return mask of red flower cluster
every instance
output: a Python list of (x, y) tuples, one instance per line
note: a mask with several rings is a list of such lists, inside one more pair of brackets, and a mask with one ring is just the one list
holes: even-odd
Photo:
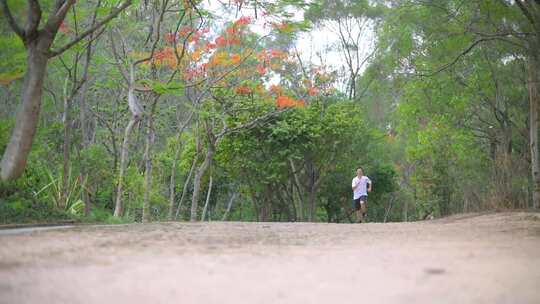
[(218, 47), (224, 47), (230, 45), (240, 45), (241, 41), (240, 37), (242, 36), (243, 32), (243, 26), (248, 25), (251, 21), (251, 17), (243, 16), (237, 20), (229, 27), (225, 30), (225, 34), (217, 37), (214, 44)]
[(257, 72), (262, 75), (264, 75), (266, 73), (266, 69), (264, 65), (262, 64), (258, 64), (256, 68)]
[(306, 105), (305, 104), (304, 100), (296, 100), (292, 98), (285, 96), (281, 95), (279, 96), (278, 96), (276, 100), (276, 104), (278, 108), (297, 107), (303, 107)]
[(201, 64), (203, 65), (192, 67), (194, 68), (188, 68), (184, 71), (183, 76), (184, 80), (189, 81), (191, 81), (196, 78), (203, 77), (206, 75), (207, 68), (207, 64)]
[(190, 26), (183, 26), (178, 33), (180, 36), (185, 37), (189, 34), (194, 31), (194, 30), (195, 29)]
[(321, 90), (316, 87), (310, 87), (307, 89), (307, 93), (311, 96), (314, 96), (318, 94), (319, 94), (320, 91)]
[(269, 91), (272, 93), (276, 94), (281, 95), (283, 90), (281, 87), (282, 86), (276, 85), (272, 85), (269, 87)]
[(252, 92), (251, 88), (247, 87), (249, 86), (242, 85), (236, 88), (236, 93), (238, 94), (247, 95), (245, 94), (250, 94)]
[(164, 37), (165, 41), (171, 43), (175, 42), (176, 41), (178, 37), (178, 33), (170, 32), (171, 33), (166, 33)]
[(227, 38), (223, 36), (218, 36), (215, 41), (216, 46), (219, 47), (224, 47), (230, 45), (239, 45), (241, 44), (241, 40), (235, 36), (229, 37)]
[(239, 26), (246, 25), (250, 23), (251, 23), (251, 17), (247, 16), (243, 16), (236, 20), (233, 25), (235, 26)]

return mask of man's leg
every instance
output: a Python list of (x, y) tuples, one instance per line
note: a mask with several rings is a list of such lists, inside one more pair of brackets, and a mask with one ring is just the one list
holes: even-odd
[(366, 216), (367, 212), (367, 197), (362, 197), (360, 201), (360, 210), (362, 214), (362, 215), (363, 220)]
[(357, 210), (356, 213), (357, 223), (362, 223), (363, 219), (362, 213), (361, 209)]
[(354, 200), (354, 208), (356, 217), (356, 221), (357, 223), (361, 223), (363, 218), (362, 219), (362, 214), (360, 201), (361, 200), (358, 199)]

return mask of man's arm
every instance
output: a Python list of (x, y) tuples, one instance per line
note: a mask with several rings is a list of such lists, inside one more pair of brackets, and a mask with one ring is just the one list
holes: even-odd
[(372, 191), (372, 182), (370, 179), (368, 182), (368, 187), (367, 191), (370, 192)]
[(352, 185), (352, 189), (354, 192), (359, 185), (361, 183), (359, 181), (355, 184), (353, 179)]

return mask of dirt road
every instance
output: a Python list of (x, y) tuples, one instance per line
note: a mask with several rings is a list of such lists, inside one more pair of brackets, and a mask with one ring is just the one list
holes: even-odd
[(0, 303), (270, 303), (518, 303), (540, 303), (540, 213), (498, 213), (485, 215), (469, 215), (418, 223), (382, 224), (240, 223), (157, 223), (99, 227), (93, 226), (0, 235)]

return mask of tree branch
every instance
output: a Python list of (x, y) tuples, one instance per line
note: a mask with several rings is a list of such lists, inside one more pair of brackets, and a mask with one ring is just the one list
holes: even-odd
[(270, 112), (251, 120), (247, 122), (236, 126), (232, 128), (226, 128), (219, 133), (216, 137), (219, 141), (224, 135), (229, 134), (237, 132), (243, 129), (249, 129), (267, 120), (275, 117), (289, 110), (291, 108), (286, 108)]
[(57, 0), (55, 4), (54, 8), (49, 17), (45, 26), (45, 30), (51, 33), (56, 33), (60, 25), (63, 21), (70, 7), (74, 4), (76, 0)]
[(525, 7), (526, 4), (521, 1), (523, 0), (516, 0), (515, 2), (518, 6), (524, 15), (533, 26), (534, 28), (535, 24), (535, 21), (533, 16), (529, 10)]
[(425, 73), (418, 74), (418, 76), (423, 77), (430, 77), (436, 75), (445, 70), (449, 68), (455, 64), (463, 57), (469, 53), (471, 51), (479, 44), (483, 42), (495, 40), (496, 40), (500, 39), (497, 37), (493, 37), (489, 38), (485, 38), (479, 39), (475, 41), (450, 62), (442, 66), (435, 71), (430, 73), (424, 74)]
[(116, 48), (115, 40), (112, 36), (112, 31), (109, 31), (110, 40), (111, 44), (111, 48), (113, 53), (113, 57), (115, 58), (115, 64), (117, 65), (120, 72), (122, 76), (126, 82), (130, 82), (129, 81), (128, 79), (129, 77), (126, 70), (125, 72), (123, 65), (122, 67), (122, 62)]
[(57, 56), (61, 54), (79, 42), (86, 37), (91, 34), (104, 25), (117, 16), (121, 12), (126, 8), (132, 4), (132, 0), (126, 0), (121, 6), (114, 10), (106, 17), (102, 20), (98, 22), (93, 26), (89, 29), (80, 34), (71, 41), (62, 47), (54, 51), (51, 51), (49, 55), (50, 58)]
[(28, 0), (28, 22), (26, 26), (25, 33), (26, 37), (34, 36), (37, 32), (39, 24), (41, 19), (42, 11), (39, 2), (36, 0)]
[[(153, 43), (151, 49), (150, 53), (146, 58), (142, 58), (134, 62), (133, 65), (135, 66), (139, 64), (149, 60), (153, 58), (157, 45), (160, 40), (161, 35), (160, 30), (161, 32), (161, 24), (163, 20), (167, 7), (167, 2), (169, 1), (165, 1), (162, 5), (161, 11), (159, 14), (157, 22), (155, 24), (155, 35)], [(152, 33), (150, 33), (150, 36), (152, 36)]]
[(23, 30), (17, 23), (12, 15), (7, 3), (7, 0), (0, 0), (0, 4), (5, 15), (9, 25), (12, 30), (19, 36), (22, 41), (25, 41), (25, 34)]

